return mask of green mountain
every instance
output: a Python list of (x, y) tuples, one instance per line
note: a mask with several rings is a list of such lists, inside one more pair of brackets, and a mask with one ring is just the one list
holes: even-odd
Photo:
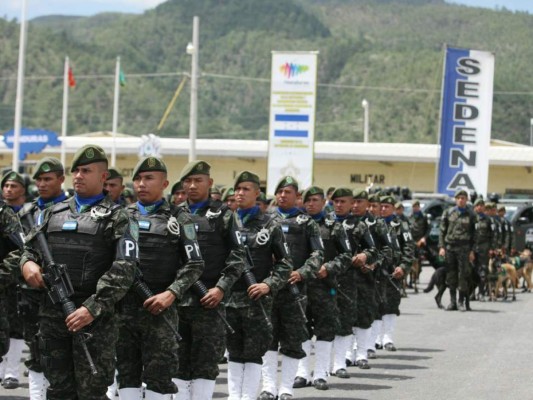
[[(23, 126), (61, 131), (63, 57), (69, 56), (78, 85), (70, 91), (69, 112), (69, 134), (112, 129), (114, 61), (118, 55), (128, 83), (121, 91), (119, 131), (136, 135), (154, 132), (179, 83), (190, 70), (191, 59), (184, 51), (192, 35), (193, 15), (200, 16), (200, 66), (202, 73), (199, 90), (199, 137), (266, 139), (268, 128), (271, 50), (319, 50), (319, 81), (316, 127), (317, 140), (362, 141), (362, 99), (370, 103), (370, 135), (372, 141), (389, 141), (435, 143), (437, 137), (444, 44), (494, 52), (496, 57), (493, 117), (493, 138), (525, 143), (529, 141), (530, 119), (533, 115), (533, 75), (529, 73), (533, 52), (529, 42), (533, 34), (533, 16), (527, 13), (488, 10), (448, 4), (439, 0), (171, 0), (141, 15), (111, 13), (88, 17), (53, 16), (37, 18), (29, 24)], [(0, 131), (11, 129), (13, 125), (19, 33), (18, 23), (0, 19)], [(186, 137), (188, 133), (189, 89), (186, 85), (160, 134), (169, 137)]]

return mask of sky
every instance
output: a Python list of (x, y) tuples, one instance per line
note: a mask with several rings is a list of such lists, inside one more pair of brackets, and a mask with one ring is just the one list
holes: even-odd
[[(26, 0), (27, 4), (27, 17), (30, 19), (40, 16), (57, 14), (66, 15), (79, 15), (88, 16), (103, 12), (111, 12), (142, 13), (144, 10), (152, 8), (166, 0)], [(463, 4), (471, 6), (491, 8), (504, 8), (515, 11), (527, 11), (533, 15), (533, 0), (445, 0), (451, 3)], [(0, 17), (15, 18), (20, 19), (23, 0), (0, 0)]]

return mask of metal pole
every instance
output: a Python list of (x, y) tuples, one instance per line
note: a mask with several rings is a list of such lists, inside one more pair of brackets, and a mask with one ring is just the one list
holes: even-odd
[(21, 24), (20, 29), (19, 60), (18, 61), (17, 88), (15, 109), (14, 132), (13, 154), (12, 167), (13, 171), (18, 171), (19, 167), (20, 139), (21, 131), (21, 122), (23, 106), (23, 96), (24, 74), (25, 58), (26, 36), (26, 0), (22, 0)]
[(69, 56), (65, 57), (63, 84), (64, 84), (63, 91), (63, 106), (62, 117), (61, 140), (61, 162), (65, 169), (66, 157), (66, 140), (67, 132), (68, 110), (69, 82), (68, 78), (69, 64)]
[(364, 110), (364, 135), (363, 142), (368, 144), (369, 140), (369, 104), (368, 102), (365, 98), (362, 102), (362, 106)]
[(190, 129), (189, 136), (190, 140), (189, 157), (189, 162), (196, 160), (196, 148), (197, 126), (197, 110), (198, 88), (198, 66), (199, 44), (199, 17), (195, 16), (193, 19), (193, 34), (192, 51), (191, 80), (190, 118)]
[(114, 91), (114, 104), (113, 111), (112, 134), (113, 139), (112, 143), (111, 166), (115, 168), (116, 162), (116, 136), (118, 125), (119, 100), (120, 84), (120, 57), (117, 57), (116, 61), (116, 65)]

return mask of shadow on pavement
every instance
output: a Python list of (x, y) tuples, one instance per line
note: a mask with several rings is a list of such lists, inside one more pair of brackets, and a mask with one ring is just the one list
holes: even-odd
[[(350, 383), (330, 383), (329, 386), (337, 390), (348, 391), (355, 391), (359, 390), (370, 391), (387, 389), (391, 389), (393, 386), (377, 385), (364, 384)], [(339, 399), (338, 396), (334, 398)]]
[(378, 359), (385, 359), (390, 360), (388, 359), (395, 360), (424, 360), (434, 358), (429, 356), (409, 355), (397, 354), (391, 355), (393, 354), (389, 355), (380, 355), (379, 354)]
[(428, 369), (428, 367), (409, 364), (389, 364), (375, 363), (377, 364), (372, 364), (372, 368), (377, 369), (399, 370), (422, 369)]
[(446, 350), (440, 349), (434, 349), (416, 348), (405, 348), (403, 347), (398, 349), (400, 351), (409, 351), (425, 353), (425, 352), (429, 353), (436, 352), (443, 352)]
[(362, 373), (360, 374), (353, 374), (353, 377), (357, 378), (366, 379), (386, 380), (399, 381), (413, 379), (415, 378), (413, 376), (399, 375), (388, 374), (366, 373)]

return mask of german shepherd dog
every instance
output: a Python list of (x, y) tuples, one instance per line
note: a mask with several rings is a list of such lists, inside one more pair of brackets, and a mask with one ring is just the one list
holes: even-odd
[(511, 257), (511, 263), (515, 266), (517, 274), (517, 280), (515, 283), (516, 287), (518, 288), (520, 278), (523, 278), (523, 292), (530, 292), (533, 286), (532, 282), (533, 262), (532, 254), (531, 250), (526, 248), (516, 257)]
[(501, 289), (503, 300), (507, 300), (508, 296), (508, 286), (511, 285), (512, 289), (512, 300), (515, 301), (516, 297), (515, 293), (517, 278), (516, 269), (511, 263), (504, 263), (503, 257), (501, 253), (497, 253), (489, 262), (489, 276), (497, 277), (494, 279), (489, 279), (489, 301), (495, 301)]
[(426, 289), (424, 289), (424, 293), (430, 293), (436, 285), (438, 290), (434, 298), (437, 304), (438, 308), (443, 309), (445, 308), (442, 304), (442, 297), (445, 292), (447, 288), (446, 281), (446, 269), (443, 265), (434, 271)]

